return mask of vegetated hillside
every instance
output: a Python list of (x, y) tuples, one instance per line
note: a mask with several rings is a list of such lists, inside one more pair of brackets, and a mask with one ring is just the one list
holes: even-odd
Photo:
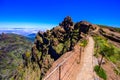
[(22, 36), (15, 34), (6, 34), (2, 33), (1, 35), (0, 33), (0, 80), (2, 79), (3, 80), (5, 79), (8, 80), (11, 75), (12, 77), (12, 75), (15, 71), (18, 66), (22, 61), (22, 54), (25, 53), (26, 50), (30, 50), (32, 46), (32, 42), (26, 38)]
[(100, 25), (97, 25), (98, 29), (97, 31), (92, 34), (94, 38), (95, 42), (95, 55), (98, 60), (102, 59), (101, 58), (102, 55), (104, 57), (103, 61), (105, 61), (105, 64), (102, 64), (102, 67), (106, 74), (106, 75), (104, 74), (103, 76), (103, 74), (96, 70), (98, 75), (105, 80), (107, 79), (108, 80), (114, 79), (115, 80), (119, 80), (120, 78), (119, 74), (120, 76), (120, 31), (119, 33), (120, 28), (117, 28)]

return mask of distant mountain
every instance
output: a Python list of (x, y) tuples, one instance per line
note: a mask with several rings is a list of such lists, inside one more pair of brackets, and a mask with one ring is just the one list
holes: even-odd
[(30, 34), (26, 36), (29, 40), (34, 41), (36, 35), (37, 34), (33, 33), (31, 34)]
[(3, 80), (8, 80), (12, 73), (13, 74), (15, 71), (17, 66), (21, 63), (22, 63), (22, 54), (26, 52), (26, 51), (31, 49), (32, 45), (32, 42), (25, 37), (20, 35), (14, 34), (7, 34), (4, 33), (0, 34), (0, 80), (2, 79)]
[(1, 30), (0, 28), (0, 33), (4, 33), (2, 32), (7, 33), (12, 33), (21, 35), (26, 36), (30, 35), (31, 34), (35, 34), (40, 30), (38, 29), (34, 28), (36, 29), (32, 28), (2, 28)]
[(29, 40), (34, 41), (36, 35), (39, 30), (40, 29), (28, 28), (29, 29), (25, 28), (16, 28), (6, 29), (2, 28), (4, 29), (0, 29), (0, 34), (3, 33), (11, 33), (21, 35), (27, 37)]

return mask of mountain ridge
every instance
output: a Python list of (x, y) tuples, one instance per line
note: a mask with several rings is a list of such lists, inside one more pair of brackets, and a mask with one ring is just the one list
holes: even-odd
[[(31, 77), (32, 79), (36, 79), (40, 80), (44, 77), (47, 72), (51, 67), (54, 62), (67, 52), (74, 50), (74, 46), (79, 42), (82, 40), (84, 41), (84, 38), (88, 35), (95, 37), (93, 36), (101, 36), (107, 39), (112, 42), (116, 43), (118, 48), (119, 46), (119, 39), (120, 35), (119, 30), (118, 28), (114, 29), (115, 28), (110, 28), (100, 25), (93, 24), (86, 21), (82, 21), (74, 23), (72, 20), (73, 19), (69, 16), (68, 16), (64, 18), (64, 19), (59, 25), (55, 27), (50, 30), (46, 30), (46, 32), (43, 32), (39, 31), (36, 35), (33, 46), (32, 47), (30, 51), (26, 53), (23, 53), (22, 57), (23, 57), (24, 64), (20, 64), (22, 65), (18, 66), (22, 68), (17, 72), (17, 75), (13, 75), (12, 78), (13, 79), (25, 79), (27, 77)], [(34, 35), (35, 37), (35, 34), (32, 34), (32, 36)], [(29, 73), (26, 72), (31, 72), (31, 74)], [(83, 43), (86, 44), (86, 42)], [(19, 75), (22, 74), (22, 76)], [(29, 76), (24, 76), (27, 75)], [(39, 71), (39, 75), (38, 73)]]

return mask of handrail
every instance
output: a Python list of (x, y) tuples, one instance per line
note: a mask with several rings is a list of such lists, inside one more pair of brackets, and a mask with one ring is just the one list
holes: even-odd
[[(81, 47), (79, 46), (79, 52), (78, 51), (76, 51), (76, 48), (74, 52), (67, 52), (69, 55), (67, 56), (67, 58), (63, 59), (63, 61), (60, 62), (60, 61), (58, 65), (55, 66), (55, 67), (53, 66), (54, 68), (52, 68), (50, 69), (50, 73), (47, 74), (47, 75), (43, 78), (43, 80), (49, 80), (51, 77), (54, 78), (55, 77), (55, 79), (59, 79), (60, 80), (66, 77), (66, 75), (68, 75), (68, 74), (70, 75), (69, 72), (70, 71), (71, 67), (68, 68), (66, 72), (66, 68), (64, 72), (64, 69), (66, 66), (72, 66), (72, 65), (74, 66), (73, 64), (71, 64), (71, 60), (68, 59), (74, 59), (72, 60), (72, 63), (75, 63), (76, 59), (78, 59), (80, 63), (80, 59), (82, 58), (80, 57), (83, 50), (82, 50), (83, 47)], [(68, 65), (68, 64), (66, 65), (66, 64), (64, 65), (64, 63), (68, 62), (69, 63), (70, 62), (70, 64)], [(58, 74), (56, 74), (54, 76), (55, 70), (56, 72), (60, 72)], [(85, 39), (87, 39), (89, 43), (88, 35)], [(61, 68), (63, 66), (63, 70)], [(63, 74), (61, 74), (61, 71)], [(56, 75), (59, 75), (56, 77)], [(69, 53), (71, 53), (70, 55)], [(62, 58), (62, 55), (61, 58)], [(73, 58), (70, 57), (73, 57)], [(63, 75), (61, 76), (61, 75)], [(78, 46), (78, 45), (77, 45)], [(75, 46), (76, 47), (76, 46)], [(59, 59), (58, 59), (59, 60)], [(67, 61), (68, 60), (68, 61)], [(52, 71), (51, 71), (52, 70)], [(62, 71), (63, 71), (63, 72)], [(67, 72), (68, 72), (68, 73)]]
[[(77, 53), (73, 53), (71, 54), (61, 62), (48, 74), (43, 80), (47, 80), (50, 76), (52, 76), (53, 73), (58, 69), (60, 69), (61, 65), (62, 67), (64, 63), (68, 61), (66, 60), (68, 60), (75, 54)], [(82, 49), (80, 52), (81, 54)], [(68, 52), (66, 53), (71, 53), (69, 52)], [(75, 50), (75, 52), (76, 52), (76, 51)], [(60, 74), (59, 75), (60, 77)]]
[(46, 79), (49, 78), (58, 68), (59, 70), (59, 67), (63, 65), (72, 55), (73, 57), (73, 54), (70, 55), (70, 56), (65, 59), (59, 64), (57, 65), (55, 69), (53, 69), (53, 70), (50, 74), (46, 75), (48, 76), (44, 78), (44, 80), (48, 80)]

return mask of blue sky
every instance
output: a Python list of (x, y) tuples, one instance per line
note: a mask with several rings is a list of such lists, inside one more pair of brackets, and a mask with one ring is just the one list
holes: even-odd
[(98, 24), (102, 24), (107, 25), (116, 26), (120, 27), (120, 4), (119, 6), (120, 1), (118, 0), (0, 0), (0, 28), (9, 28), (13, 27), (24, 28), (24, 25), (27, 25), (26, 28), (36, 27), (37, 28), (44, 28), (48, 29), (53, 27), (54, 26), (55, 26), (61, 22), (65, 16), (71, 16), (74, 22), (77, 22), (82, 20), (86, 20), (92, 23)]

